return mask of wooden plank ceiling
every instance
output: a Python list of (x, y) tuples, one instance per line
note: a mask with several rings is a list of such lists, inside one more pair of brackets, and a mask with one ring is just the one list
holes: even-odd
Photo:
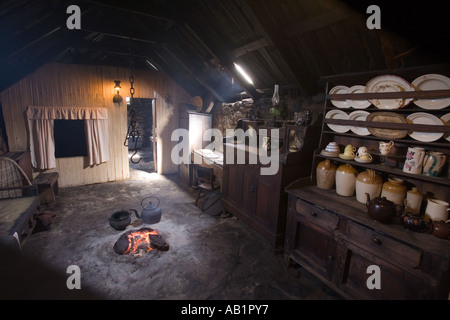
[[(322, 76), (344, 73), (397, 68), (447, 62), (450, 32), (445, 17), (445, 9), (428, 2), (422, 8), (405, 1), (392, 1), (388, 4), (380, 4), (382, 30), (369, 30), (366, 25), (368, 6), (381, 1), (300, 0), (156, 0), (139, 1), (89, 0), (68, 1), (60, 0), (2, 0), (0, 4), (0, 91), (46, 63), (51, 62), (97, 65), (110, 65), (166, 72), (192, 95), (212, 100), (229, 102), (238, 97), (250, 96), (255, 99), (272, 95), (273, 84), (280, 84), (281, 90), (289, 90), (299, 96), (310, 96), (321, 92), (323, 87), (319, 80)], [(81, 30), (70, 30), (66, 27), (67, 7), (74, 4), (81, 8)], [(247, 84), (235, 70), (234, 62), (241, 64), (254, 80), (254, 85)]]

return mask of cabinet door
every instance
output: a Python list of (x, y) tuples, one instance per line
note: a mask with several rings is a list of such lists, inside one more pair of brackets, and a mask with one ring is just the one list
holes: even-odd
[[(409, 299), (434, 299), (433, 288), (435, 280), (422, 274), (417, 270), (412, 270), (408, 273), (407, 269), (396, 266), (350, 243), (337, 246), (336, 267), (334, 275), (334, 281), (343, 292), (356, 299), (378, 299), (382, 300)], [(379, 271), (368, 270), (369, 266), (375, 266)], [(379, 284), (379, 287), (374, 287), (375, 284)]]
[(278, 180), (276, 175), (266, 176), (259, 175), (256, 186), (257, 188), (256, 209), (254, 213), (255, 219), (256, 220), (270, 229), (276, 228), (277, 221), (278, 215), (278, 205), (279, 193)]
[(331, 274), (333, 265), (335, 245), (334, 237), (333, 233), (320, 227), (313, 223), (291, 208), (290, 208), (287, 215), (285, 247), (286, 253), (294, 260), (314, 274), (327, 280), (331, 280)]
[(225, 165), (223, 173), (223, 199), (230, 203), (232, 205), (236, 207), (240, 206), (242, 202), (243, 178), (243, 174), (244, 170), (242, 170), (242, 165)]
[(239, 165), (241, 170), (242, 178), (242, 192), (241, 190), (242, 196), (242, 202), (240, 206), (241, 212), (251, 219), (254, 213), (255, 209), (255, 204), (257, 200), (257, 180), (258, 182), (257, 175), (258, 175), (257, 171), (258, 165)]

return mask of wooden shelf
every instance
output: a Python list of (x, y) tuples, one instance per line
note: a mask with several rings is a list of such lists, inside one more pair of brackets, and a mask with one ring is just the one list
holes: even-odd
[(450, 126), (442, 125), (412, 124), (414, 123), (397, 123), (377, 122), (359, 121), (355, 120), (335, 119), (331, 119), (325, 118), (324, 121), (326, 123), (340, 125), (359, 127), (383, 128), (386, 129), (411, 130), (419, 132), (423, 132), (450, 133)]
[(402, 169), (381, 164), (377, 163), (360, 163), (353, 160), (346, 160), (339, 158), (334, 157), (330, 157), (319, 154), (317, 154), (316, 157), (327, 159), (338, 162), (343, 163), (351, 164), (352, 166), (356, 166), (374, 170), (379, 172), (383, 172), (397, 176), (400, 176), (404, 178), (404, 180), (414, 179), (418, 179), (432, 183), (435, 183), (450, 187), (450, 179), (443, 177), (434, 177), (421, 174), (410, 174), (403, 171)]
[(427, 91), (410, 91), (388, 92), (359, 93), (349, 94), (328, 94), (326, 99), (335, 100), (345, 100), (349, 99), (354, 100), (385, 99), (396, 99), (400, 98), (409, 99), (432, 99), (449, 98), (450, 94), (450, 90), (429, 90)]

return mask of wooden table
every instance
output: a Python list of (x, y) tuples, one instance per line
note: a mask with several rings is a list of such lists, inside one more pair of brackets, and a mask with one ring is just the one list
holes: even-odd
[(207, 155), (210, 155), (201, 151), (205, 149), (199, 149), (197, 150), (193, 150), (191, 154), (191, 159), (192, 163), (199, 164), (203, 166), (213, 168), (215, 177), (218, 184), (222, 185), (223, 167), (223, 154), (218, 152), (213, 152), (215, 156), (211, 157)]

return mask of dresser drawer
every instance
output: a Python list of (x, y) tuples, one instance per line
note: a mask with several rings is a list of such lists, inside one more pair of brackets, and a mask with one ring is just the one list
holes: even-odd
[(401, 242), (395, 239), (377, 232), (373, 229), (367, 228), (352, 221), (348, 221), (346, 230), (347, 240), (358, 246), (383, 259), (404, 268), (412, 268), (416, 269), (420, 267), (422, 255), (422, 250), (420, 249)]
[(308, 203), (304, 201), (297, 199), (295, 204), (295, 208), (296, 212), (305, 218), (310, 222), (329, 230), (333, 230), (337, 229), (339, 222), (339, 218), (338, 216), (327, 211), (320, 207), (315, 206)]

